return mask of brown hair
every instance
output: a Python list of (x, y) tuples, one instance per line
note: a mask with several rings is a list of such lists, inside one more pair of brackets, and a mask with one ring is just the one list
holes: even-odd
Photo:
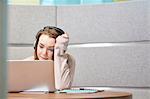
[[(64, 31), (62, 29), (52, 26), (47, 26), (45, 27), (39, 31), (36, 35), (36, 40), (34, 46), (34, 51), (35, 49), (34, 54), (34, 58), (35, 60), (39, 60), (38, 56), (37, 55), (37, 47), (39, 40), (40, 36), (43, 34), (48, 35), (50, 37), (55, 39), (60, 35), (64, 34)], [(54, 53), (52, 59), (54, 60)]]

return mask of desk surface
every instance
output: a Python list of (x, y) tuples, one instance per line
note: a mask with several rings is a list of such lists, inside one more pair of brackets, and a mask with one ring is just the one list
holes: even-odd
[(132, 95), (131, 93), (123, 92), (117, 92), (107, 91), (103, 91), (105, 92), (101, 92), (86, 94), (72, 94), (60, 93), (62, 94), (50, 93), (47, 94), (35, 92), (21, 93), (9, 93), (8, 95), (8, 99), (48, 99), (63, 98), (63, 99), (68, 98), (68, 99), (71, 98), (79, 98), (77, 99), (81, 98), (79, 99), (84, 98), (84, 99), (87, 98), (99, 98), (106, 99), (104, 98), (115, 99), (113, 98), (118, 99), (132, 99)]

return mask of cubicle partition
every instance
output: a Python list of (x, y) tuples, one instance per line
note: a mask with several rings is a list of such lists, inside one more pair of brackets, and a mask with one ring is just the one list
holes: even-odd
[(33, 43), (35, 39), (35, 35), (43, 26), (52, 25), (57, 26), (61, 28), (67, 32), (70, 36), (70, 42), (68, 47), (68, 51), (73, 55), (76, 60), (76, 66), (75, 75), (74, 79), (73, 86), (96, 86), (118, 91), (127, 91), (133, 93), (133, 99), (148, 99), (150, 96), (150, 74), (149, 76), (150, 68), (150, 53), (150, 38), (149, 34), (150, 32), (149, 28), (150, 24), (150, 4), (149, 0), (134, 0), (130, 1), (104, 4), (86, 5), (59, 6), (21, 6), (13, 5), (9, 6), (9, 18), (8, 22), (9, 26), (8, 33), (9, 31), (8, 50), (8, 59), (22, 59), (31, 55), (33, 55)]
[(2, 0), (0, 2), (0, 98), (4, 99), (6, 98), (7, 86), (6, 80), (7, 70), (6, 72), (7, 68), (5, 59), (6, 61), (6, 50), (7, 52), (6, 48), (7, 50), (6, 46), (7, 38), (6, 40), (7, 32), (6, 34), (7, 28), (7, 24), (6, 26), (7, 22), (7, 12), (6, 1)]

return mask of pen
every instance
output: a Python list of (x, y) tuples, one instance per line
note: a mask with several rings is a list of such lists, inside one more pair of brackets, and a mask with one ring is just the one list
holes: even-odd
[(82, 88), (82, 87), (80, 88), (71, 88), (74, 90), (98, 90), (96, 89), (84, 88)]
[(103, 92), (104, 90), (95, 89), (85, 88), (79, 88), (79, 90), (95, 90), (99, 92)]

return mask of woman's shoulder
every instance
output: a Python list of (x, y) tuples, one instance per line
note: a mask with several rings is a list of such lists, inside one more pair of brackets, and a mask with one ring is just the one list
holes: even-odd
[(34, 56), (30, 56), (24, 59), (22, 60), (34, 60)]

